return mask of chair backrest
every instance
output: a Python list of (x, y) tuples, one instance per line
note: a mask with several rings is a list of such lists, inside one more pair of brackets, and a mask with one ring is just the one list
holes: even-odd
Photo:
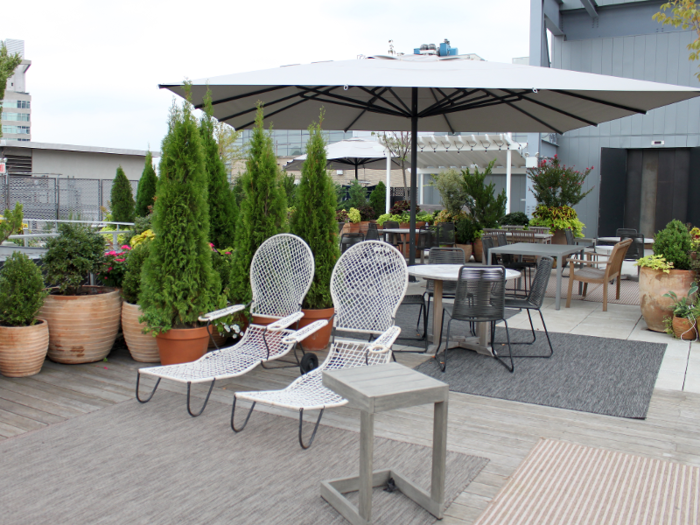
[[(384, 229), (396, 229), (400, 227), (399, 223), (395, 221), (386, 221), (382, 224)], [(398, 244), (399, 242), (400, 234), (395, 234), (386, 234), (387, 241), (391, 244)]]
[(383, 224), (383, 228), (392, 229), (400, 228), (399, 227), (399, 223), (395, 221), (385, 221)]
[(550, 228), (548, 227), (540, 227), (530, 226), (528, 230), (532, 231), (537, 234), (546, 234), (550, 233)]
[(257, 250), (251, 262), (250, 274), (252, 293), (251, 312), (260, 315), (274, 317), (284, 317), (300, 311), (303, 300), (311, 285), (315, 271), (314, 257), (310, 248), (300, 237), (289, 234), (278, 234), (264, 241)]
[(519, 230), (512, 230), (510, 240), (514, 243), (535, 243), (535, 233), (531, 231)]
[(407, 266), (404, 257), (397, 249), (386, 243), (375, 241), (367, 241), (352, 246), (340, 257), (332, 273), (330, 289), (335, 309), (334, 326), (336, 330), (351, 331), (368, 334), (380, 334), (393, 325), (396, 312), (405, 294), (408, 282)]
[(505, 268), (501, 266), (478, 267), (464, 266), (459, 271), (457, 287), (452, 314), (453, 318), (487, 321), (505, 319)]
[[(465, 265), (465, 252), (460, 248), (432, 247), (429, 252), (429, 264), (454, 264)], [(456, 287), (456, 281), (443, 281), (443, 295), (450, 294), (454, 294)], [(428, 278), (426, 286), (426, 289), (429, 293), (434, 291), (434, 280)]]
[(637, 234), (638, 233), (636, 229), (630, 228), (618, 228), (616, 231), (616, 236), (621, 238), (621, 241), (623, 236), (628, 237), (630, 237)]
[(345, 233), (341, 234), (340, 239), (340, 245), (341, 253), (343, 253), (352, 245), (360, 243), (364, 241), (364, 234), (357, 232), (355, 233)]
[(628, 238), (615, 244), (608, 260), (605, 270), (605, 280), (609, 280), (617, 275), (621, 272), (621, 266), (627, 251), (634, 240)]
[(528, 295), (528, 302), (538, 309), (542, 306), (545, 296), (546, 291), (552, 271), (553, 259), (552, 257), (542, 256), (537, 263), (537, 269), (532, 281), (531, 288)]
[(450, 244), (455, 244), (455, 227), (454, 223), (448, 222), (443, 223), (439, 223), (437, 226), (437, 245)]
[(487, 265), (490, 264), (489, 251), (494, 247), (493, 238), (485, 235), (482, 239), (482, 249), (483, 253), (482, 258), (482, 262)]
[(574, 243), (574, 238), (573, 231), (569, 228), (565, 229), (565, 233), (567, 245), (573, 245)]
[(373, 223), (369, 223), (367, 227), (367, 232), (365, 236), (365, 240), (379, 240), (379, 236), (377, 226), (377, 224)]
[(435, 240), (437, 236), (435, 231), (428, 225), (426, 223), (421, 229), (416, 231), (416, 248), (422, 250), (429, 249), (437, 245), (436, 240)]
[(628, 239), (632, 239), (632, 243), (626, 252), (624, 260), (637, 260), (640, 258), (644, 257), (644, 234), (623, 234), (619, 236), (621, 241)]
[(507, 237), (505, 232), (496, 232), (495, 235), (496, 240), (497, 244), (499, 247), (508, 245), (507, 244)]

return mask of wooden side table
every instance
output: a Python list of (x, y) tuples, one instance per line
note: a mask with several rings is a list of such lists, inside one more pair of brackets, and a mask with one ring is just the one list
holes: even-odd
[[(323, 385), (349, 400), (350, 406), (361, 410), (360, 455), (359, 477), (333, 479), (321, 482), (321, 496), (343, 516), (354, 525), (366, 525), (371, 524), (372, 488), (385, 485), (391, 477), (402, 493), (420, 505), (437, 518), (442, 520), (444, 509), (444, 499), (447, 425), (448, 385), (397, 363), (326, 371), (323, 374)], [(378, 412), (434, 403), (433, 443), (431, 489), (429, 494), (395, 470), (373, 471), (374, 415)], [(343, 493), (359, 491), (359, 508), (349, 502)]]

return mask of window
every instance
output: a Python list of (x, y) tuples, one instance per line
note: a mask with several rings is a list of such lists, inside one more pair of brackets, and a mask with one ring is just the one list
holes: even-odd
[(15, 126), (3, 125), (2, 130), (3, 134), (30, 134), (30, 126)]
[(9, 121), (30, 122), (30, 113), (20, 113), (2, 112), (2, 120)]
[(5, 100), (0, 102), (0, 106), (6, 109), (30, 109), (30, 101), (16, 100)]

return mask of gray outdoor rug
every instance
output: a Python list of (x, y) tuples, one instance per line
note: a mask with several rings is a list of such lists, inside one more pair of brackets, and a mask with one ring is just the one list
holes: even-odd
[[(448, 383), (451, 391), (554, 407), (634, 419), (645, 419), (648, 407), (666, 346), (662, 344), (550, 332), (554, 353), (553, 357), (546, 359), (515, 359), (515, 372), (511, 373), (492, 357), (480, 355), (472, 351), (459, 349), (448, 351), (446, 372), (442, 373), (435, 359), (430, 359), (418, 366), (416, 370)], [(513, 355), (546, 354), (548, 350), (545, 334), (537, 331), (537, 342), (532, 345), (513, 345)], [(530, 341), (532, 336), (529, 330), (510, 329), (511, 341)], [(497, 341), (505, 341), (505, 329), (499, 328), (496, 333)], [(507, 355), (507, 346), (499, 346), (501, 355)]]
[[(195, 419), (187, 416), (184, 396), (158, 391), (150, 403), (143, 405), (128, 401), (39, 430), (0, 442), (0, 522), (4, 524), (85, 523), (174, 524), (178, 523), (277, 524), (347, 524), (320, 496), (320, 480), (358, 475), (359, 434), (321, 425), (312, 448), (303, 452), (296, 441), (298, 420), (254, 412), (244, 432), (236, 435), (229, 429), (230, 406), (211, 400), (204, 415)], [(394, 467), (427, 488), (429, 484), (431, 449), (421, 446), (375, 437), (375, 469)], [(435, 518), (398, 492), (388, 493), (379, 488), (374, 490), (373, 515), (376, 523), (405, 524), (435, 523)], [(453, 501), (489, 460), (448, 451), (446, 488), (447, 502)]]

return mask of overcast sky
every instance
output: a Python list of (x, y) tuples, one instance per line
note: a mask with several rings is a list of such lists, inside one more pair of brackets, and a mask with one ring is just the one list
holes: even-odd
[(462, 53), (476, 53), (488, 61), (505, 62), (528, 55), (529, 0), (504, 0), (447, 2), (404, 0), (327, 0), (189, 1), (122, 0), (114, 3), (74, 0), (25, 0), (7, 4), (0, 19), (0, 41), (8, 38), (25, 40), (25, 57), (33, 62), (27, 74), (27, 88), (32, 97), (32, 141), (135, 149), (160, 148), (173, 95), (157, 88), (159, 84), (276, 67), (281, 65), (326, 60), (354, 59), (359, 55), (387, 54), (389, 39), (393, 39), (397, 51), (408, 53), (423, 43), (440, 43), (446, 38)]

